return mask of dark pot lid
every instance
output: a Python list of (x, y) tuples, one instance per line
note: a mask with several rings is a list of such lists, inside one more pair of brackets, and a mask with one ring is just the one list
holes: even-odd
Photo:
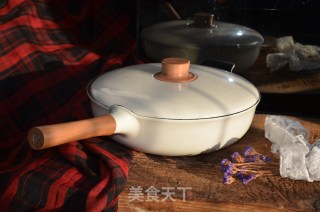
[(221, 47), (249, 47), (259, 45), (263, 42), (263, 36), (256, 31), (250, 28), (240, 25), (216, 21), (213, 20), (213, 15), (201, 14), (196, 14), (194, 20), (184, 20), (170, 21), (157, 24), (144, 29), (142, 32), (142, 38), (154, 42), (165, 45), (174, 46), (182, 46), (186, 48)]

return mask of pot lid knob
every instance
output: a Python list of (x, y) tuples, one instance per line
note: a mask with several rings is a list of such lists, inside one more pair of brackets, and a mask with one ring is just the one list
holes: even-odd
[(162, 71), (155, 74), (154, 77), (159, 80), (169, 82), (187, 82), (195, 80), (197, 77), (196, 75), (190, 72), (189, 73), (190, 62), (188, 59), (180, 58), (164, 58), (161, 63), (162, 67)]
[(210, 28), (214, 26), (214, 15), (210, 13), (195, 13), (193, 19), (193, 25), (194, 27), (203, 28)]

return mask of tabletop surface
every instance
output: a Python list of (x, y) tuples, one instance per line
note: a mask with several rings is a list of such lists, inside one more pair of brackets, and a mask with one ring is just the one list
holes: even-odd
[[(251, 145), (256, 151), (272, 158), (274, 163), (278, 163), (279, 159), (274, 155), (270, 151), (271, 142), (264, 137), (264, 122), (267, 115), (261, 114), (256, 114), (249, 130), (244, 137), (234, 144), (221, 150), (207, 154), (195, 156), (173, 157), (158, 156), (135, 152), (133, 161), (130, 167), (128, 181), (124, 190), (120, 195), (119, 200), (119, 211), (210, 211), (214, 210), (229, 211), (277, 211), (281, 210), (308, 211), (320, 210), (320, 182), (315, 182), (297, 181), (286, 178), (282, 178), (277, 171), (269, 176), (262, 176), (252, 181), (245, 185), (238, 181), (229, 185), (223, 184), (223, 173), (220, 166), (221, 160), (229, 157), (233, 152), (237, 151), (241, 152), (245, 146)], [(310, 130), (312, 139), (320, 136), (320, 121), (318, 120), (291, 117), (292, 119), (299, 120), (304, 127)], [(156, 195), (151, 196), (152, 192), (157, 192)]]

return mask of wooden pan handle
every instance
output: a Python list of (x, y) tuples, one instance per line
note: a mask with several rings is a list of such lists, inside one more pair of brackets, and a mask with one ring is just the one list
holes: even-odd
[(72, 141), (84, 139), (99, 136), (111, 135), (115, 132), (116, 128), (116, 122), (112, 115), (104, 115), (102, 116), (84, 120), (65, 123), (49, 125), (41, 126), (30, 129), (28, 136), (28, 141), (30, 146), (34, 149), (38, 150), (47, 148), (67, 143)]

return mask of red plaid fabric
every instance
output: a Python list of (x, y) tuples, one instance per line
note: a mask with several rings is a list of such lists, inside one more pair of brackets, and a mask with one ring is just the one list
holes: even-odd
[(0, 205), (1, 211), (46, 211), (50, 210), (73, 211), (112, 211), (117, 209), (117, 196), (122, 190), (128, 176), (128, 166), (132, 158), (132, 151), (107, 137), (91, 138), (86, 142), (76, 141), (61, 146), (39, 151), (32, 150), (27, 143), (27, 131), (34, 126), (57, 123), (88, 118), (92, 116), (88, 98), (86, 94), (86, 86), (91, 79), (102, 73), (121, 66), (132, 64), (135, 45), (134, 38), (130, 32), (133, 19), (130, 15), (133, 10), (131, 0), (1, 0), (0, 5)]

